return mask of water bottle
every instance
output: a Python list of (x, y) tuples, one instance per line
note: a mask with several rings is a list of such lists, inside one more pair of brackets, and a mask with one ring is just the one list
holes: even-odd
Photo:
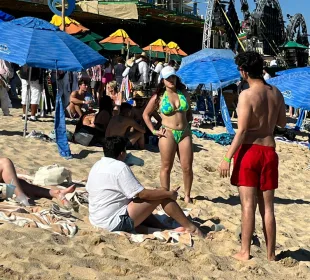
[(0, 187), (1, 191), (0, 195), (1, 199), (3, 199), (12, 198), (15, 190), (15, 186), (12, 184), (10, 184), (0, 183)]

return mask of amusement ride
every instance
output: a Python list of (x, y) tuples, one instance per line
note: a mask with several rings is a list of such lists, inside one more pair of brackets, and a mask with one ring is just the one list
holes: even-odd
[(281, 7), (278, 0), (254, 0), (256, 6), (253, 11), (249, 11), (249, 5), (247, 0), (240, 0), (241, 8), (243, 19), (241, 25), (238, 18), (235, 6), (235, 0), (228, 0), (224, 1), (216, 0), (206, 0), (206, 11), (203, 35), (202, 48), (210, 48), (212, 44), (211, 39), (216, 33), (226, 33), (226, 47), (236, 51), (240, 47), (244, 50), (255, 50), (261, 53), (276, 56), (280, 53), (279, 47), (289, 41), (294, 41), (307, 47), (309, 46), (308, 36), (306, 23), (303, 15), (299, 13), (292, 16), (288, 14), (287, 16), (288, 24), (286, 28)]

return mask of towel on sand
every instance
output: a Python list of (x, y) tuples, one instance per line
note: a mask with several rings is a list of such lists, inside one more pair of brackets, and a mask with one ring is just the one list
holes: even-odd
[(8, 203), (2, 202), (0, 205), (0, 221), (14, 224), (23, 227), (41, 228), (49, 230), (54, 233), (71, 237), (75, 235), (77, 231), (77, 227), (74, 222), (70, 219), (59, 215), (52, 214), (50, 210), (43, 209), (40, 207), (29, 207), (25, 208), (18, 206), (15, 207)]
[[(118, 231), (113, 233), (118, 234), (127, 238), (133, 242), (140, 243), (148, 239), (154, 240), (158, 240), (162, 242), (171, 243), (175, 244), (176, 243), (180, 243), (189, 246), (193, 246), (193, 242), (192, 237), (190, 233), (176, 232), (172, 230), (166, 230), (162, 231), (161, 229), (152, 228), (148, 228), (148, 234), (136, 234)], [(176, 228), (181, 226), (178, 223), (166, 214), (163, 210), (159, 210), (155, 209), (153, 213), (160, 222), (167, 227), (171, 227)], [(191, 217), (193, 219), (199, 216), (200, 211), (196, 209), (183, 209), (184, 214)]]

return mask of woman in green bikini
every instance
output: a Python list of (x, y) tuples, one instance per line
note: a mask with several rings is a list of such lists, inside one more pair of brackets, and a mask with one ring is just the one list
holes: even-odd
[[(176, 152), (178, 152), (178, 154), (183, 173), (183, 177), (185, 193), (185, 203), (191, 203), (190, 193), (192, 185), (193, 177), (192, 165), (193, 161), (193, 153), (190, 122), (192, 119), (190, 104), (190, 98), (183, 84), (182, 84), (173, 67), (167, 66), (161, 71), (161, 81), (158, 86), (156, 93), (153, 95), (144, 111), (143, 116), (145, 123), (153, 134), (159, 137), (159, 146), (161, 157), (161, 162), (160, 177), (161, 187), (170, 190), (170, 175)], [(155, 130), (152, 122), (151, 121), (151, 115), (156, 110), (158, 110), (162, 118), (162, 126), (160, 130)]]

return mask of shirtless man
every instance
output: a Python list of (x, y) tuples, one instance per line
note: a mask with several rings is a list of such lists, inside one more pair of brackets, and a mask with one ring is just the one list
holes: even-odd
[(71, 118), (79, 117), (80, 118), (81, 117), (83, 113), (81, 107), (82, 109), (83, 104), (90, 104), (93, 102), (91, 101), (85, 101), (85, 96), (87, 92), (88, 86), (87, 82), (83, 80), (78, 81), (79, 89), (78, 91), (73, 91), (71, 94), (70, 99), (70, 103), (67, 108), (67, 110)]
[[(120, 107), (120, 114), (112, 117), (107, 128), (105, 136), (107, 137), (116, 136), (127, 137), (129, 141), (130, 146), (134, 146), (136, 142), (140, 150), (144, 149), (144, 143), (145, 145), (144, 137), (145, 129), (138, 124), (131, 116), (132, 112), (132, 106), (127, 103), (122, 103)], [(133, 131), (129, 130), (133, 129)]]
[(243, 79), (248, 82), (249, 88), (240, 93), (238, 105), (238, 130), (232, 143), (229, 149), (220, 165), (220, 173), (221, 177), (226, 177), (230, 176), (230, 166), (231, 160), (234, 156), (234, 167), (231, 178), (232, 185), (238, 186), (240, 196), (242, 211), (242, 235), (241, 250), (234, 257), (239, 260), (245, 261), (250, 259), (250, 251), (251, 241), (255, 225), (255, 212), (258, 201), (259, 209), (262, 218), (263, 228), (267, 249), (267, 259), (271, 261), (275, 259), (276, 227), (274, 212), (274, 197), (275, 189), (278, 188), (278, 157), (275, 151), (275, 141), (273, 136), (273, 132), (276, 125), (282, 127), (286, 126), (286, 116), (284, 98), (277, 88), (269, 85), (263, 80), (263, 60), (260, 54), (253, 52), (246, 52), (238, 55), (235, 59), (237, 65)]

